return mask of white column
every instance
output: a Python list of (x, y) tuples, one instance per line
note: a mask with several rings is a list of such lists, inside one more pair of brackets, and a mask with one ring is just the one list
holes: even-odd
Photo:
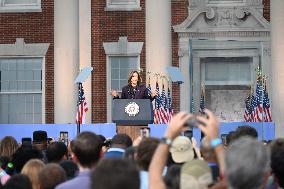
[(189, 42), (189, 37), (180, 37), (179, 35), (179, 53), (178, 51), (179, 59), (179, 66), (183, 76), (184, 76), (185, 79), (183, 84), (180, 85), (180, 110), (183, 111), (190, 111), (190, 101), (191, 103), (190, 88), (190, 73), (189, 75), (190, 69), (190, 65)]
[[(79, 41), (80, 49), (79, 47), (80, 59), (80, 70), (86, 67), (91, 67), (91, 0), (80, 0), (79, 3)], [(92, 108), (91, 110), (92, 104), (92, 98), (91, 91), (92, 93), (91, 82), (91, 74), (86, 81), (83, 84), (85, 95), (87, 101), (88, 107), (89, 110), (87, 111), (86, 120), (86, 124), (90, 124), (91, 122), (91, 118)]]
[(62, 123), (75, 123), (76, 113), (76, 108), (78, 89), (77, 85), (74, 84), (74, 81), (79, 71), (79, 36), (78, 32), (79, 24), (78, 17), (79, 19), (79, 0), (55, 0), (54, 5), (54, 107), (55, 123), (59, 124)]
[(284, 79), (284, 54), (283, 56), (284, 48), (284, 40), (283, 36), (284, 30), (284, 0), (272, 0), (270, 5), (271, 23), (271, 63), (272, 67), (271, 71), (272, 75), (272, 116), (275, 123), (276, 124), (276, 128), (275, 132), (277, 137), (283, 137), (284, 135), (284, 96), (284, 87), (283, 83)]
[[(171, 0), (146, 0), (146, 67), (147, 71), (151, 71), (153, 73), (159, 73), (166, 74), (166, 67), (172, 65), (172, 57), (171, 34)], [(155, 81), (152, 76), (152, 88)]]

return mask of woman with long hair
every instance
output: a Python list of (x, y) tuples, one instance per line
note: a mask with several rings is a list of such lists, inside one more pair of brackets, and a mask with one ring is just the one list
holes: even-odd
[(140, 75), (138, 71), (131, 71), (128, 78), (128, 84), (122, 88), (122, 90), (121, 97), (118, 96), (118, 92), (116, 90), (112, 90), (112, 95), (114, 99), (118, 98), (125, 99), (149, 99), (153, 100), (156, 95), (156, 92), (152, 92), (148, 90), (144, 84), (142, 84), (142, 80)]
[(35, 189), (40, 189), (39, 179), (38, 177), (39, 173), (43, 168), (45, 165), (42, 160), (36, 159), (31, 159), (25, 164), (21, 172), (23, 174), (29, 177), (30, 180), (32, 184), (32, 188)]

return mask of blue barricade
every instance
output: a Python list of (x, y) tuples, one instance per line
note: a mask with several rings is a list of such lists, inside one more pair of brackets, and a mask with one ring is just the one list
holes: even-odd
[[(67, 131), (69, 135), (69, 139), (75, 139), (77, 132), (77, 124), (0, 124), (0, 140), (5, 136), (12, 136), (16, 138), (20, 142), (22, 137), (32, 137), (33, 131), (38, 130), (43, 130), (47, 131), (48, 137), (51, 137), (57, 140), (59, 137), (60, 131)], [(275, 137), (275, 126), (273, 122), (256, 123), (246, 122), (233, 122), (229, 123), (221, 123), (220, 128), (220, 134), (226, 134), (240, 126), (247, 125), (253, 126), (258, 131), (259, 140), (273, 140)], [(82, 131), (91, 131), (100, 134), (104, 135), (106, 138), (110, 138), (116, 134), (116, 125), (113, 123), (106, 123), (104, 124), (83, 124), (80, 129), (82, 133)], [(163, 124), (148, 124), (151, 129), (151, 136), (161, 138), (164, 134), (167, 125)], [(199, 143), (201, 137), (201, 133), (199, 129), (195, 128), (193, 130), (193, 135)]]

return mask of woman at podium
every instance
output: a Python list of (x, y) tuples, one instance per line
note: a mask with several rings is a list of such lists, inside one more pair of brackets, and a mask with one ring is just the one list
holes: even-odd
[(154, 92), (149, 91), (149, 90), (145, 85), (141, 83), (142, 81), (141, 77), (138, 71), (131, 71), (128, 78), (128, 85), (124, 86), (122, 89), (121, 97), (119, 97), (118, 93), (116, 90), (112, 90), (112, 93), (113, 99), (120, 99), (118, 98), (125, 99), (149, 99), (153, 100), (157, 94)]

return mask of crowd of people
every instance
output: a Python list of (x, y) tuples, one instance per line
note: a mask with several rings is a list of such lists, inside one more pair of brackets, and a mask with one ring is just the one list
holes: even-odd
[(258, 135), (255, 129), (249, 126), (242, 126), (227, 135), (226, 143), (220, 139), (218, 118), (210, 111), (205, 109), (206, 117), (200, 116), (195, 117), (198, 121), (197, 127), (203, 132), (204, 136), (199, 146), (196, 140), (182, 135), (183, 131), (188, 129), (187, 122), (194, 117), (191, 113), (181, 112), (174, 115), (161, 139), (140, 136), (133, 141), (127, 134), (117, 134), (111, 139), (107, 139), (103, 136), (90, 132), (82, 132), (66, 146), (62, 141), (49, 141), (46, 131), (34, 131), (32, 143), (25, 143), (19, 144), (12, 136), (7, 136), (1, 139), (0, 146), (0, 188), (7, 189), (107, 189), (121, 188), (126, 189), (203, 189), (210, 188), (215, 189), (219, 188), (242, 189), (264, 189), (284, 188), (284, 139), (276, 139), (268, 143), (257, 140)]

